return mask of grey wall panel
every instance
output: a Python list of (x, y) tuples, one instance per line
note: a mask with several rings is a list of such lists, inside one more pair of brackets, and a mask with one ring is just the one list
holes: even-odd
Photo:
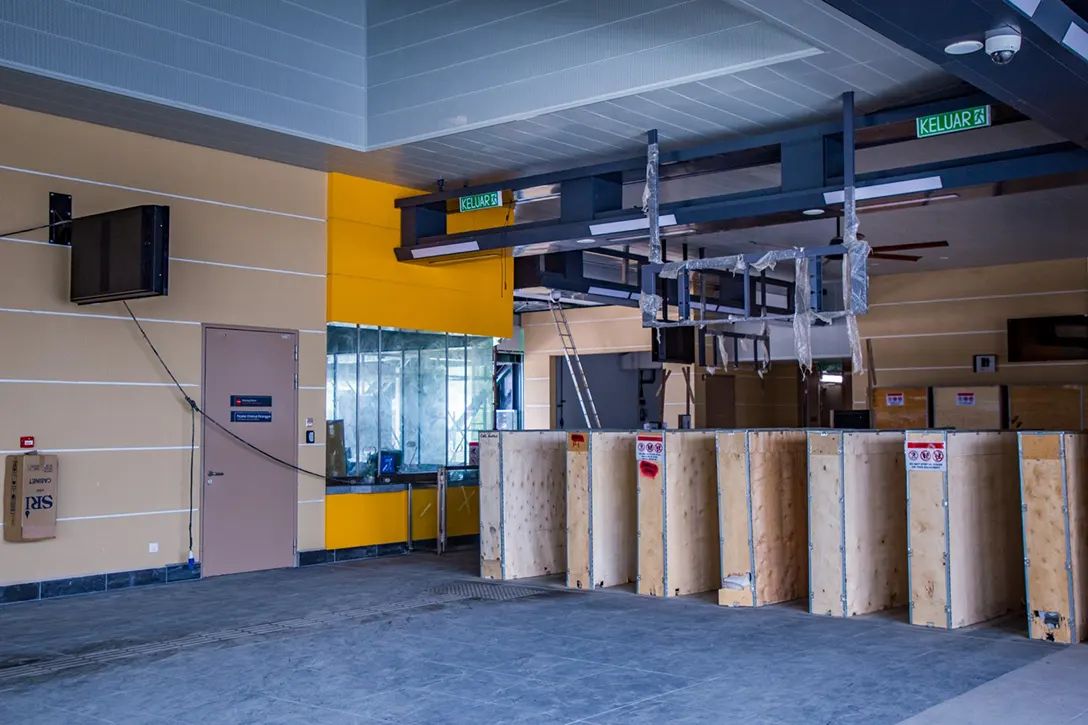
[[(368, 143), (372, 148), (463, 130), (667, 86), (688, 79), (707, 77), (818, 53), (818, 49), (720, 0), (691, 0), (678, 4), (660, 0), (579, 0), (577, 4), (557, 3), (540, 12), (502, 21), (499, 25), (513, 24), (504, 33), (493, 31), (468, 43), (469, 32), (456, 34), (461, 51), (485, 48), (489, 54), (450, 66), (447, 52), (431, 54), (431, 49), (452, 41), (444, 37), (393, 54), (411, 56), (415, 74), (404, 78), (379, 55), (369, 57), (369, 110)], [(516, 28), (518, 19), (540, 15), (531, 27)], [(560, 10), (571, 12), (551, 25), (547, 19)], [(542, 40), (553, 26), (563, 31), (558, 37)], [(518, 46), (495, 53), (490, 51), (505, 44)], [(593, 24), (578, 32), (567, 32), (573, 27)], [(639, 124), (643, 131), (653, 125), (649, 121)], [(518, 44), (523, 37), (532, 39), (528, 45)]]
[(367, 110), (364, 3), (353, 0), (172, 0), (163, 3), (144, 0), (30, 0), (0, 3), (0, 64), (65, 80), (353, 148), (365, 148)]

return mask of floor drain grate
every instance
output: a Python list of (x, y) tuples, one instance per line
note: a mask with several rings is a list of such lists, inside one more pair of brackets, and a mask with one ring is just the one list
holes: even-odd
[(483, 599), (504, 601), (540, 595), (545, 593), (549, 590), (544, 589), (513, 585), (472, 582), (466, 582), (446, 585), (430, 590), (436, 593), (456, 595), (459, 599)]
[(172, 640), (142, 644), (78, 655), (64, 655), (53, 659), (0, 669), (0, 682), (11, 681), (16, 679), (51, 675), (69, 669), (99, 665), (126, 659), (160, 653), (168, 653), (202, 646), (254, 637), (291, 633), (306, 628), (317, 627), (350, 619), (377, 616), (467, 599), (510, 600), (543, 594), (546, 590), (520, 586), (473, 583), (458, 583), (439, 587), (428, 592), (428, 596), (378, 606), (338, 611), (306, 617), (242, 627), (215, 632), (195, 634)]

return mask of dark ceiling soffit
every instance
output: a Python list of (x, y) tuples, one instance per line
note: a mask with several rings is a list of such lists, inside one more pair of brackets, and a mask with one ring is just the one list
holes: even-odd
[[(1088, 63), (1062, 43), (1071, 24), (1088, 30), (1088, 24), (1060, 0), (1041, 0), (1030, 18), (1007, 0), (973, 0), (961, 2), (936, 0), (825, 0), (828, 4), (890, 40), (918, 54), (998, 100), (1008, 104), (1059, 135), (1088, 147), (1088, 134), (1083, 120), (1088, 114)], [(960, 56), (947, 55), (943, 49), (951, 42), (968, 39), (983, 40), (986, 32), (1008, 26), (1019, 29), (1022, 37), (1022, 48), (1008, 65), (998, 66), (982, 51)]]
[[(470, 195), (495, 191), (516, 190), (556, 184), (561, 182), (633, 171), (645, 171), (647, 157), (642, 156), (616, 161), (494, 182), (395, 200), (395, 207), (400, 209), (432, 205)], [(737, 138), (705, 145), (661, 153), (659, 162), (662, 167), (708, 157), (739, 152), (842, 134), (842, 121), (813, 124), (795, 129)], [(915, 120), (917, 117), (981, 105), (994, 104), (994, 100), (984, 93), (963, 94), (923, 104), (886, 110), (858, 117), (855, 129), (860, 130)], [(859, 142), (856, 148), (865, 148)], [(1023, 120), (1018, 117), (1008, 120)], [(900, 138), (888, 142), (905, 140)]]
[[(980, 186), (1040, 177), (1056, 177), (1055, 186), (1067, 185), (1079, 173), (1088, 172), (1088, 151), (1070, 142), (858, 175), (857, 186), (860, 192), (867, 187), (939, 177), (941, 190)], [(615, 238), (630, 237), (632, 230), (594, 236), (589, 226), (601, 223), (644, 220), (645, 216), (631, 210), (594, 219), (566, 222), (558, 220), (452, 235), (432, 240), (425, 246), (396, 248), (397, 259), (407, 262), (447, 262), (465, 255), (507, 248), (589, 239), (598, 245), (616, 244)], [(661, 206), (661, 217), (675, 217), (674, 226), (694, 225), (750, 218), (757, 226), (759, 218), (778, 214), (779, 223), (808, 219), (800, 213), (808, 208), (838, 208), (842, 202), (829, 201), (825, 194), (842, 193), (842, 180), (832, 178), (820, 186), (785, 192), (778, 188), (665, 204)], [(474, 249), (443, 253), (441, 247), (474, 243)], [(433, 256), (416, 259), (412, 253), (427, 249)], [(904, 191), (897, 194), (886, 194), (888, 198), (917, 192)], [(568, 248), (591, 249), (588, 244)], [(546, 251), (558, 251), (564, 247), (554, 246)]]

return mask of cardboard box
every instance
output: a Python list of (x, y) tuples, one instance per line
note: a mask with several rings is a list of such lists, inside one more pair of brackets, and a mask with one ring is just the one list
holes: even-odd
[(6, 456), (3, 481), (4, 514), (3, 539), (10, 542), (24, 542), (56, 538), (56, 513), (59, 466), (58, 458), (54, 455), (27, 454)]

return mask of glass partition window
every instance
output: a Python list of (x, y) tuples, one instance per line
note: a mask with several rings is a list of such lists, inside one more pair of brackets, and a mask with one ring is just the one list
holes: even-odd
[(431, 471), (442, 465), (465, 465), (468, 461), (468, 443), (477, 440), (479, 431), (493, 428), (494, 404), (494, 338), (332, 324), (328, 328), (327, 407), (328, 420), (343, 420), (349, 476), (369, 482), (381, 473)]

